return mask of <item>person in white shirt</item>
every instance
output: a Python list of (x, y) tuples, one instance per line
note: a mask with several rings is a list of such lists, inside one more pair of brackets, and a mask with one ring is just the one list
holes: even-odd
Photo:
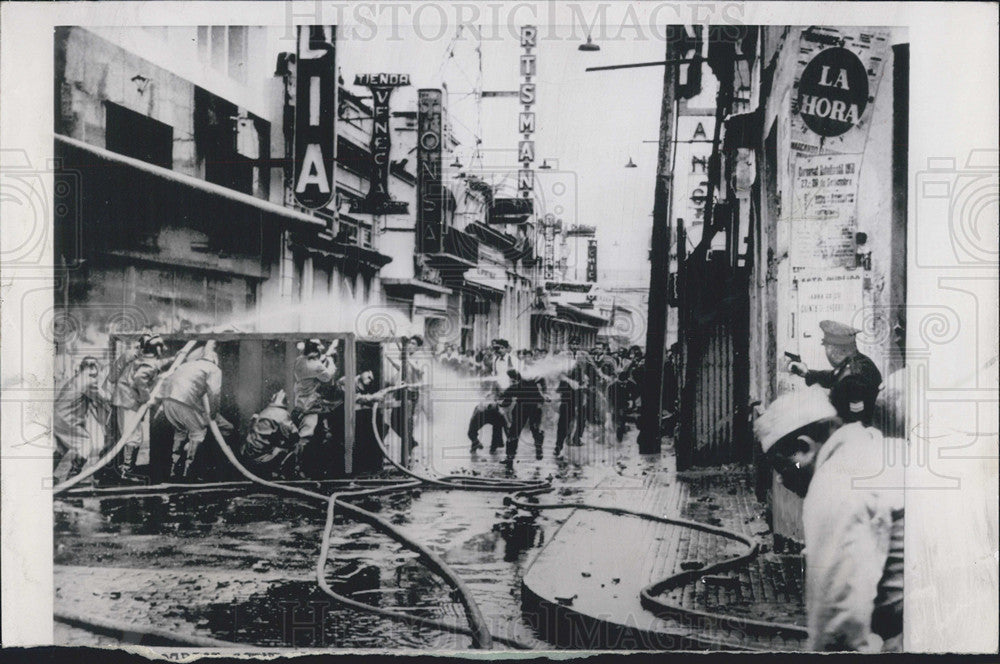
[[(803, 515), (806, 572), (805, 593), (809, 635), (807, 648), (816, 651), (897, 651), (902, 649), (903, 529), (904, 474), (901, 460), (905, 458), (905, 439), (883, 437), (879, 431), (858, 421), (844, 425), (830, 399), (837, 402), (839, 389), (851, 390), (850, 381), (841, 381), (830, 393), (817, 386), (791, 392), (776, 399), (754, 424), (755, 432), (768, 459), (787, 488), (804, 498)], [(864, 392), (864, 384), (854, 391)]]
[(511, 352), (511, 347), (508, 341), (504, 339), (495, 340), (493, 348), (495, 355), (492, 362), (491, 375), (497, 378), (500, 385), (501, 389), (507, 389), (510, 385), (509, 371), (513, 370), (520, 373), (522, 369), (521, 363)]

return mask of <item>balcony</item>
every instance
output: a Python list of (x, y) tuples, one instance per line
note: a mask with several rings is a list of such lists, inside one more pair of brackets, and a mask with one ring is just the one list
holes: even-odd
[(427, 254), (427, 261), (429, 265), (439, 270), (444, 274), (454, 274), (461, 275), (466, 271), (478, 265), (479, 241), (472, 235), (454, 228), (450, 228), (445, 231), (442, 241), (442, 252)]

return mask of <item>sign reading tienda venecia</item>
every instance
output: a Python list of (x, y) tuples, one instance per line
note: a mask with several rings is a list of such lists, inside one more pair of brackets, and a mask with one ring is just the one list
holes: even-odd
[(389, 214), (407, 214), (409, 205), (404, 201), (396, 201), (392, 199), (389, 190), (390, 153), (391, 149), (390, 118), (390, 96), (395, 88), (410, 85), (409, 74), (388, 73), (356, 74), (355, 85), (369, 87), (372, 93), (372, 132), (370, 146), (372, 161), (368, 193), (365, 199), (352, 207), (352, 211), (378, 215)]
[(807, 127), (821, 136), (832, 137), (844, 134), (858, 123), (868, 103), (869, 91), (868, 77), (863, 63), (856, 54), (845, 48), (830, 48), (820, 52), (805, 67), (799, 82), (798, 111)]

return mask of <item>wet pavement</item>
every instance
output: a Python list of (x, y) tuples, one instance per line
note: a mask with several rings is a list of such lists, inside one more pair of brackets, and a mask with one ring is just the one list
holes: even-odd
[[(172, 632), (266, 647), (303, 647), (468, 649), (471, 639), (340, 607), (315, 583), (315, 568), (324, 520), (324, 506), (301, 499), (251, 492), (72, 498), (55, 501), (55, 610), (168, 629)], [(535, 555), (571, 513), (559, 510), (531, 516), (503, 506), (503, 493), (424, 489), (351, 501), (385, 518), (441, 556), (469, 586), (494, 635), (514, 639), (537, 649), (552, 649), (522, 619), (520, 598), (521, 578)], [(432, 424), (422, 423), (416, 438), (421, 441), (412, 468), (424, 474), (462, 473), (522, 479), (550, 479), (557, 490), (552, 497), (566, 499), (597, 486), (608, 474), (641, 473), (644, 461), (636, 452), (633, 430), (620, 444), (593, 425), (582, 447), (568, 447), (560, 460), (552, 457), (554, 413), (547, 414), (545, 456), (539, 462), (526, 430), (513, 469), (504, 468), (501, 454), (470, 454), (465, 434), (467, 404), (440, 399)], [(370, 604), (465, 626), (464, 612), (443, 581), (426, 569), (413, 553), (372, 528), (337, 515), (326, 576), (335, 590)], [(63, 631), (68, 642), (87, 643), (78, 630)], [(481, 437), (488, 447), (488, 426)]]

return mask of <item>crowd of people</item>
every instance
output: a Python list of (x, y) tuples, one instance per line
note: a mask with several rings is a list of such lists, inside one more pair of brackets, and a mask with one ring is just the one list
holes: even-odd
[[(811, 649), (890, 650), (901, 636), (903, 508), (900, 477), (890, 477), (884, 460), (901, 457), (905, 443), (899, 417), (888, 417), (876, 406), (884, 387), (876, 365), (857, 350), (855, 328), (823, 320), (823, 344), (831, 369), (811, 369), (791, 354), (788, 371), (803, 378), (808, 387), (778, 397), (754, 423), (756, 438), (786, 488), (804, 498), (803, 521), (807, 552), (806, 593)], [(215, 340), (197, 346), (164, 376), (173, 362), (160, 336), (146, 333), (112, 361), (101, 384), (102, 366), (96, 357), (84, 357), (73, 376), (59, 390), (54, 409), (55, 481), (65, 482), (122, 440), (116, 475), (123, 481), (143, 481), (136, 473), (136, 458), (150, 438), (143, 424), (146, 416), (163, 418), (173, 431), (170, 477), (174, 482), (195, 480), (198, 451), (215, 427), (253, 473), (266, 478), (323, 478), (329, 475), (343, 437), (346, 377), (340, 343), (309, 339), (300, 343), (292, 368), (292, 395), (278, 388), (260, 411), (253, 415), (241, 439), (220, 411), (224, 379)], [(565, 351), (550, 353), (543, 349), (514, 351), (505, 339), (495, 339), (487, 350), (460, 353), (453, 347), (425, 348), (423, 339), (415, 335), (384, 344), (380, 358), (381, 390), (374, 366), (360, 366), (354, 378), (356, 471), (381, 469), (383, 459), (376, 442), (391, 430), (415, 447), (414, 417), (432, 417), (426, 382), (433, 363), (450, 369), (481, 388), (482, 399), (472, 410), (467, 431), (472, 455), (485, 448), (479, 438), (481, 429), (491, 425), (490, 454), (505, 450), (505, 464), (513, 464), (525, 428), (529, 430), (537, 459), (543, 459), (546, 413), (557, 419), (553, 452), (558, 457), (566, 446), (580, 446), (587, 429), (611, 423), (620, 442), (639, 401), (644, 372), (644, 354), (638, 346), (613, 352), (603, 342), (585, 350), (574, 337)], [(884, 490), (854, 487), (854, 479), (878, 475)]]
[[(216, 342), (210, 340), (195, 348), (156, 389), (162, 374), (173, 362), (160, 335), (145, 333), (117, 355), (105, 369), (96, 357), (84, 358), (74, 375), (59, 391), (54, 411), (55, 481), (64, 482), (123, 438), (125, 444), (114, 465), (115, 479), (127, 482), (148, 481), (136, 468), (140, 451), (149, 449), (149, 423), (157, 418), (170, 424), (173, 434), (170, 480), (187, 482), (200, 473), (194, 462), (202, 444), (210, 434), (211, 419), (252, 471), (266, 477), (294, 479), (321, 475), (343, 440), (345, 380), (340, 344), (312, 338), (299, 343), (290, 394), (274, 379), (267, 385), (267, 404), (249, 420), (246, 433), (235, 440), (235, 426), (219, 413), (224, 388)], [(545, 348), (513, 350), (505, 339), (495, 339), (487, 349), (461, 352), (447, 343), (428, 349), (419, 335), (384, 343), (378, 381), (375, 367), (360, 367), (355, 379), (356, 447), (373, 448), (376, 433), (383, 439), (390, 430), (412, 447), (420, 446), (414, 421), (419, 416), (430, 422), (433, 414), (427, 380), (432, 363), (448, 369), (455, 375), (472, 380), (470, 390), (482, 386), (483, 400), (473, 408), (467, 431), (473, 453), (483, 448), (478, 435), (483, 426), (492, 425), (490, 452), (506, 449), (506, 463), (512, 463), (524, 428), (530, 430), (538, 459), (542, 457), (547, 411), (557, 416), (554, 452), (558, 456), (566, 445), (581, 445), (586, 428), (611, 422), (620, 441), (638, 404), (644, 354), (638, 346), (613, 352), (603, 342), (585, 350), (578, 339), (571, 339), (568, 349), (551, 353)], [(376, 400), (382, 404), (375, 431), (371, 410)]]
[[(483, 351), (479, 360), (471, 364), (470, 374), (489, 377), (485, 381), (485, 398), (473, 409), (467, 433), (473, 454), (484, 448), (479, 439), (481, 428), (491, 425), (490, 454), (505, 448), (505, 463), (513, 464), (523, 430), (527, 426), (533, 438), (537, 460), (543, 458), (545, 432), (542, 425), (546, 408), (551, 403), (558, 416), (553, 454), (558, 457), (566, 445), (579, 446), (588, 427), (592, 425), (600, 427), (611, 421), (618, 441), (622, 440), (627, 429), (629, 417), (638, 406), (640, 385), (644, 367), (642, 350), (637, 346), (612, 352), (605, 342), (584, 350), (578, 338), (572, 338), (566, 350), (550, 354), (544, 349), (513, 351), (505, 339), (495, 339), (488, 351)], [(441, 355), (441, 361), (461, 364), (462, 356), (447, 348)]]

